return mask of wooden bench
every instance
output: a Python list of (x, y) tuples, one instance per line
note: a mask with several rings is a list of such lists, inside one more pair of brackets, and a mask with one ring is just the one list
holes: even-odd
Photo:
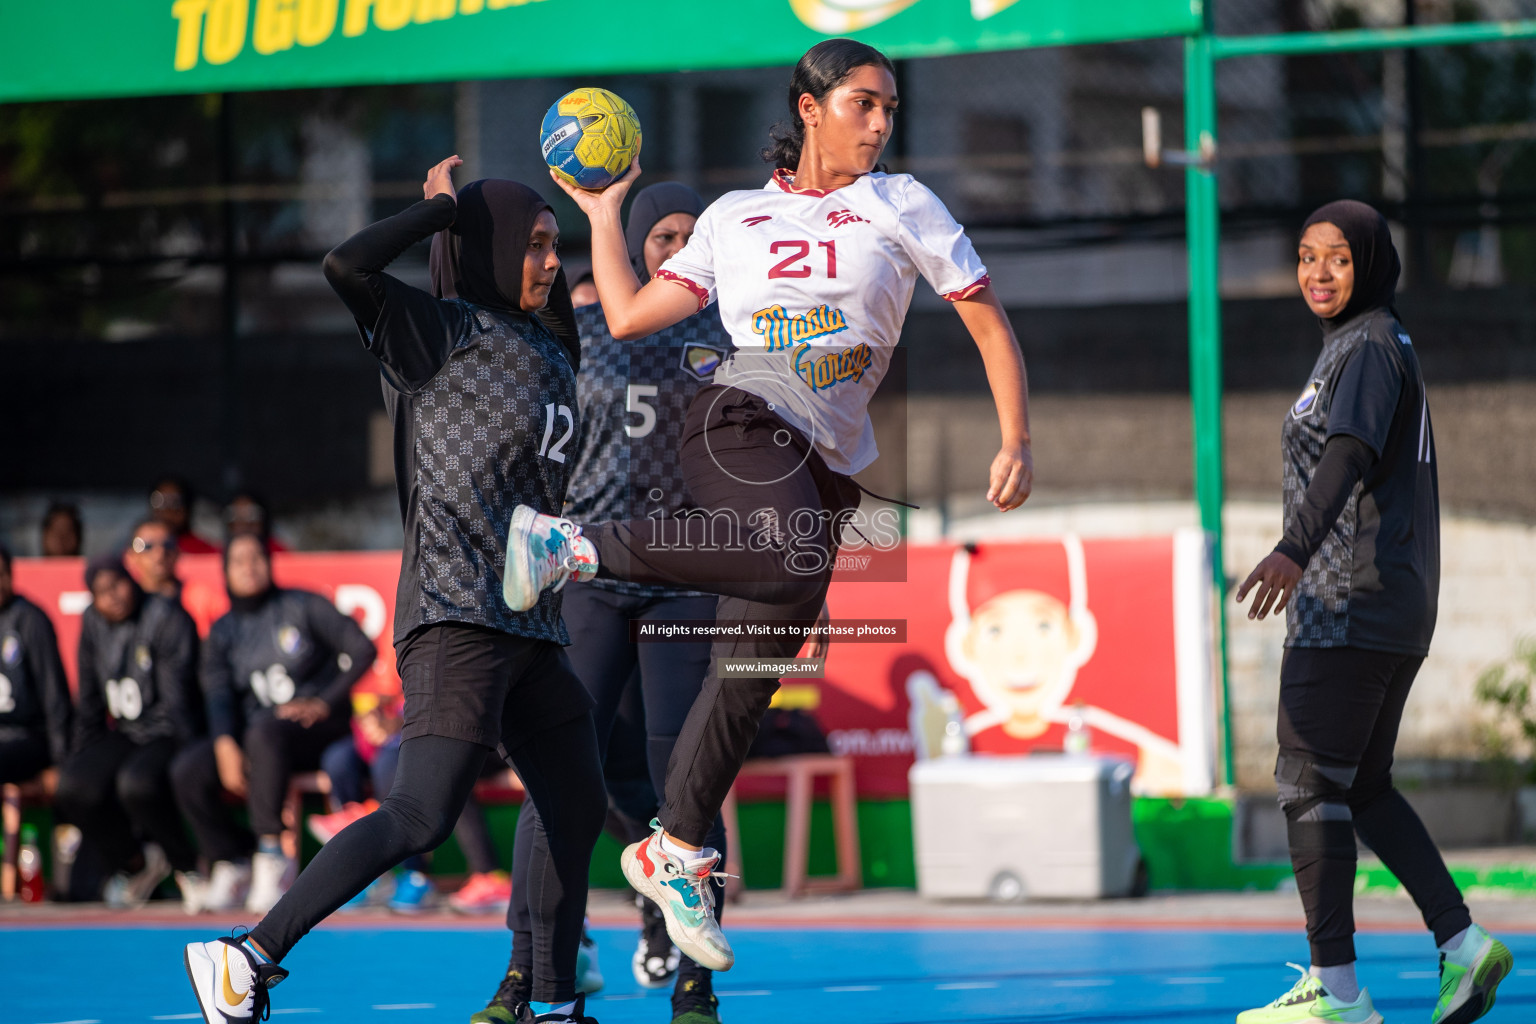
[(3, 859), (0, 863), (0, 899), (11, 900), (16, 898), (18, 885), (18, 868), (22, 811), (24, 806), (30, 804), (44, 804), (50, 802), (57, 785), (57, 770), (50, 767), (34, 779), (21, 783), (7, 783), (0, 787), (0, 840), (3, 844)]
[[(783, 888), (791, 898), (814, 893), (853, 890), (863, 887), (857, 820), (856, 788), (853, 759), (827, 753), (748, 760), (737, 777), (785, 778), (786, 782), (786, 813)], [(829, 781), (838, 873), (829, 877), (811, 877), (807, 874), (810, 840), (810, 818), (815, 779), (824, 775)], [(735, 787), (731, 788), (722, 809), (729, 841), (726, 871), (733, 875), (742, 875)], [(732, 880), (725, 893), (733, 902), (739, 895), (733, 889), (741, 883)]]

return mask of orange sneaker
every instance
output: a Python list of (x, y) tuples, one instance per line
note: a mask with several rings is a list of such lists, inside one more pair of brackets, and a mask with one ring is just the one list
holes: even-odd
[(462, 887), (448, 898), (448, 904), (453, 910), (463, 913), (483, 913), (496, 912), (505, 909), (510, 899), (512, 890), (510, 878), (506, 872), (499, 871), (471, 874)]

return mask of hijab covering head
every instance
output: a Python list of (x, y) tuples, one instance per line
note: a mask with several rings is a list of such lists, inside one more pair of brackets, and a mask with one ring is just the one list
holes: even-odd
[(631, 262), (642, 284), (651, 279), (644, 260), (644, 248), (646, 239), (657, 222), (675, 213), (686, 213), (697, 217), (704, 211), (705, 204), (699, 195), (689, 187), (677, 182), (664, 182), (649, 186), (638, 193), (632, 203), (625, 232), (627, 247)]
[[(252, 533), (245, 533), (229, 538), (222, 552), (222, 563), (225, 579), (226, 591), (232, 611), (239, 613), (249, 613), (257, 611), (275, 594), (277, 589), (271, 575), (271, 551), (269, 541), (263, 536)], [(241, 543), (248, 539), (257, 544), (268, 564), (268, 577), (267, 586), (255, 595), (237, 596), (228, 589), (228, 573), (232, 549), (237, 543)]]
[[(503, 179), (481, 179), (458, 189), (455, 223), (433, 235), (429, 259), (433, 295), (445, 299), (460, 298), (482, 307), (521, 314), (524, 258), (539, 214), (553, 209), (538, 192), (520, 183)], [(546, 306), (535, 314), (564, 346), (573, 369), (579, 365), (579, 339), (564, 269), (558, 270)]]
[(1340, 230), (1349, 245), (1354, 266), (1354, 286), (1349, 301), (1336, 317), (1321, 319), (1326, 330), (1341, 325), (1371, 309), (1393, 307), (1401, 266), (1386, 219), (1371, 205), (1353, 200), (1338, 200), (1320, 207), (1305, 222), (1302, 232), (1319, 223), (1331, 223)]

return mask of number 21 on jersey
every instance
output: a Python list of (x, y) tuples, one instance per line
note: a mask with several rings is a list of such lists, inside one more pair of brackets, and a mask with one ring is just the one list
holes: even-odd
[[(809, 278), (813, 275), (812, 242), (804, 240), (775, 241), (770, 246), (770, 255), (783, 257), (768, 272), (768, 279), (789, 278)], [(825, 275), (829, 278), (837, 278), (836, 241), (821, 241), (814, 244), (825, 252)]]

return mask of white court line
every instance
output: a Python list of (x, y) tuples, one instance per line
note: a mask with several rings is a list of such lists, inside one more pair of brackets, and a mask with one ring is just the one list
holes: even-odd
[(599, 1000), (606, 1002), (621, 1001), (643, 999), (647, 998), (646, 994), (642, 993), (627, 994), (598, 996), (593, 996), (594, 1001)]
[(1529, 976), (1536, 975), (1536, 969), (1526, 968), (1528, 969), (1517, 969), (1514, 973), (1518, 976)]
[(427, 1003), (409, 1003), (405, 1004), (375, 1004), (371, 1008), (377, 1011), (416, 1010), (435, 1009), (437, 1004)]
[(321, 1013), (321, 1009), (317, 1008), (284, 1008), (282, 1009), (273, 1009), (269, 1012), (273, 1015), (284, 1014), (298, 1014)]
[(1057, 979), (1050, 983), (1052, 987), (1071, 988), (1102, 987), (1113, 986), (1114, 979)]
[(720, 991), (715, 994), (721, 997), (730, 996), (756, 997), (759, 996), (769, 996), (773, 994), (770, 990), (738, 990), (734, 991)]
[(102, 1024), (102, 1021), (98, 1019), (81, 1019), (83, 1020), (78, 1020), (54, 1022), (49, 1022), (49, 1024)]
[(202, 1019), (201, 1013), (182, 1013), (184, 1014), (160, 1015), (153, 1016), (149, 1019), (160, 1021), (179, 1020)]
[(936, 984), (935, 989), (941, 991), (990, 989), (998, 987), (998, 982), (959, 982), (955, 983)]
[(1439, 971), (1406, 971), (1397, 973), (1398, 978), (1404, 980), (1429, 979), (1439, 977)]
[(869, 992), (881, 990), (882, 986), (876, 985), (849, 985), (845, 986), (831, 986), (822, 988), (824, 992), (833, 993), (862, 992)]
[(1173, 977), (1163, 979), (1162, 983), (1166, 985), (1195, 985), (1218, 984), (1223, 983), (1225, 979), (1221, 977)]

